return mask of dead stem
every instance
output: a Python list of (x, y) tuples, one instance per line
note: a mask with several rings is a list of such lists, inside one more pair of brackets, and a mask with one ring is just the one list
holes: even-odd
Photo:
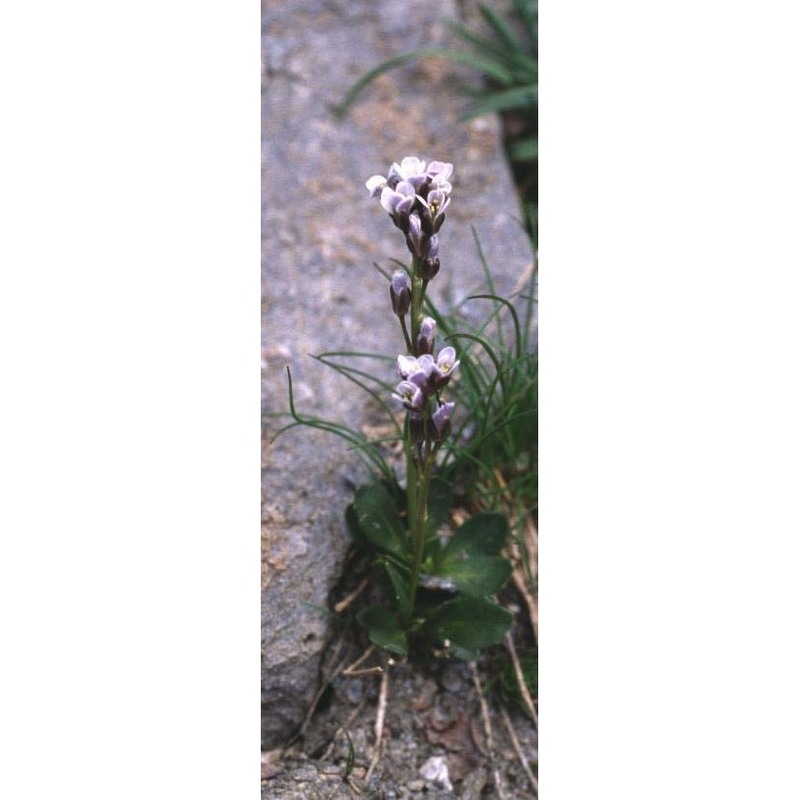
[(365, 782), (368, 783), (377, 764), (380, 758), (382, 749), (384, 726), (388, 695), (389, 675), (388, 669), (385, 669), (381, 676), (381, 680), (378, 704), (375, 725), (375, 733), (376, 739), (373, 756), (365, 777)]
[(334, 749), (336, 742), (336, 740), (343, 732), (348, 731), (353, 722), (360, 713), (366, 703), (366, 698), (363, 698), (354, 711), (349, 716), (344, 725), (338, 727), (333, 736), (326, 750), (320, 759), (320, 762), (326, 762), (330, 757)]
[(538, 717), (533, 700), (528, 689), (510, 631), (505, 635), (505, 643), (510, 655), (520, 692), (530, 715), (538, 730)]
[[(523, 559), (517, 542), (512, 538), (507, 545), (511, 558), (513, 568), (512, 579), (516, 588), (522, 596), (526, 604), (535, 640), (538, 644), (538, 604), (534, 587), (529, 585)], [(523, 539), (529, 562), (532, 579), (536, 580), (538, 572), (538, 537), (532, 516), (528, 515), (523, 531)], [(512, 498), (502, 474), (499, 469), (495, 468), (493, 473), (506, 504), (506, 516), (511, 517)]]
[(502, 800), (505, 800), (506, 797), (501, 778), (499, 769), (495, 762), (494, 753), (494, 746), (491, 723), (489, 715), (488, 705), (483, 692), (478, 674), (476, 663), (472, 660), (469, 664), (473, 680), (479, 699), (489, 755), (489, 757), (498, 797)]
[(352, 593), (340, 601), (335, 605), (333, 610), (337, 613), (341, 613), (347, 609), (360, 595), (368, 585), (368, 579), (361, 580), (361, 582)]
[(502, 717), (521, 765), (538, 797), (538, 784), (537, 780), (529, 766), (527, 760), (524, 755), (518, 738), (505, 708), (502, 705), (500, 706)]
[[(371, 644), (363, 654), (358, 659), (345, 669), (343, 671), (343, 676), (351, 677), (355, 675), (358, 668), (375, 650), (375, 645)], [(382, 667), (370, 668), (373, 670), (382, 671)]]

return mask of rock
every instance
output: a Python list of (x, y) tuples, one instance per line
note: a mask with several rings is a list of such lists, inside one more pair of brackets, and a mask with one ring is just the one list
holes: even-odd
[(447, 791), (452, 791), (453, 787), (450, 780), (448, 764), (445, 757), (441, 756), (432, 756), (420, 768), (419, 773), (425, 780), (430, 781), (436, 784)]
[[(357, 429), (366, 418), (366, 394), (307, 354), (333, 350), (371, 351), (392, 355), (401, 352), (401, 337), (390, 308), (386, 282), (370, 265), (393, 257), (408, 261), (403, 239), (376, 201), (369, 198), (363, 182), (407, 154), (454, 163), (452, 203), (440, 236), (441, 272), (431, 284), (431, 296), (439, 304), (454, 303), (482, 288), (483, 273), (469, 226), (475, 225), (500, 293), (508, 293), (532, 260), (529, 246), (521, 227), (515, 194), (501, 148), (498, 122), (493, 116), (462, 124), (463, 100), (452, 87), (463, 69), (433, 58), (384, 75), (370, 87), (343, 122), (331, 113), (357, 77), (384, 59), (408, 49), (446, 42), (444, 17), (457, 18), (455, 0), (377, 4), (369, 0), (295, 0), (291, 3), (262, 3), (263, 78), (262, 127), (262, 406), (265, 415), (262, 478), (262, 748), (284, 744), (303, 721), (318, 686), (320, 657), (331, 632), (327, 598), (339, 576), (350, 541), (342, 516), (352, 497), (352, 483), (368, 475), (354, 452), (334, 436), (305, 428), (295, 429), (268, 443), (285, 420), (268, 415), (288, 411), (286, 364), (291, 366), (298, 412), (343, 421)], [(478, 320), (488, 309), (488, 304), (474, 301), (469, 312)], [(383, 377), (394, 379), (390, 367)]]

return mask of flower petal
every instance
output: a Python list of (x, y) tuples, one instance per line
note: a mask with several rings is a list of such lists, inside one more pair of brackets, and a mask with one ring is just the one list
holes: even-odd
[(379, 195), (382, 189), (387, 185), (387, 181), (385, 177), (380, 175), (374, 175), (368, 179), (365, 184), (367, 189), (370, 193), (370, 197), (373, 198)]

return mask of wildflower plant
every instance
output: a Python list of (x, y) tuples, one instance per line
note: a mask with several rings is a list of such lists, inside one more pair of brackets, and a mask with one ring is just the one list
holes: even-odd
[(397, 321), (403, 349), (393, 360), (397, 377), (392, 391), (384, 392), (389, 386), (363, 371), (330, 362), (331, 353), (318, 357), (368, 391), (389, 412), (388, 400), (405, 413), (402, 426), (396, 425), (404, 446), (405, 488), (374, 446), (343, 426), (320, 419), (301, 416), (295, 411), (289, 378), (291, 412), (295, 422), (280, 431), (301, 423), (336, 433), (351, 442), (377, 467), (378, 479), (359, 488), (345, 515), (355, 539), (374, 556), (392, 606), (369, 605), (356, 616), (372, 642), (395, 654), (405, 656), (409, 651), (409, 638), (422, 639), (458, 657), (472, 659), (481, 648), (500, 642), (512, 622), (512, 615), (491, 599), (511, 576), (511, 564), (500, 554), (510, 533), (506, 516), (487, 510), (470, 517), (448, 540), (440, 539), (440, 529), (448, 519), (453, 496), (450, 484), (433, 474), (449, 450), (457, 404), (448, 395), (458, 375), (460, 361), (454, 345), (437, 343), (437, 320), (425, 311), (432, 308), (426, 297), (428, 286), (441, 269), (439, 237), (451, 201), (453, 164), (409, 156), (390, 166), (387, 176), (374, 175), (365, 182), (370, 197), (377, 200), (404, 237), (411, 264), (387, 277), (390, 309)]

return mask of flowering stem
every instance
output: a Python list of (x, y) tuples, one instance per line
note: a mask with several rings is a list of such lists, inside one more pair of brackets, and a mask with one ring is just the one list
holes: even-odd
[(414, 499), (414, 513), (410, 518), (413, 561), (412, 566), (410, 592), (410, 613), (413, 613), (423, 558), (427, 523), (428, 517), (427, 510), (431, 472), (433, 464), (432, 452), (429, 446), (425, 449), (426, 455), (423, 463), (414, 464), (412, 455), (411, 463), (414, 480), (409, 482), (408, 486), (410, 503), (412, 492), (416, 495)]
[[(412, 292), (410, 309), (411, 323), (411, 341), (416, 343), (423, 315), (423, 302), (426, 282), (423, 278), (422, 274), (423, 268), (423, 261), (415, 255), (412, 259), (412, 267), (411, 271), (412, 283)], [(411, 351), (409, 355), (415, 355)]]
[[(412, 566), (410, 590), (410, 606), (409, 613), (413, 615), (415, 600), (421, 569), (424, 549), (427, 518), (427, 507), (432, 464), (430, 443), (431, 433), (427, 418), (427, 402), (423, 414), (423, 439), (421, 443), (415, 442), (410, 424), (406, 424), (407, 482), (407, 503), (412, 552)], [(423, 277), (423, 261), (414, 255), (411, 266), (412, 288), (410, 308), (411, 326), (411, 337), (405, 336), (410, 357), (415, 355), (415, 344), (418, 340), (423, 314), (423, 300), (427, 282)], [(406, 333), (405, 324), (403, 324), (404, 335)]]

